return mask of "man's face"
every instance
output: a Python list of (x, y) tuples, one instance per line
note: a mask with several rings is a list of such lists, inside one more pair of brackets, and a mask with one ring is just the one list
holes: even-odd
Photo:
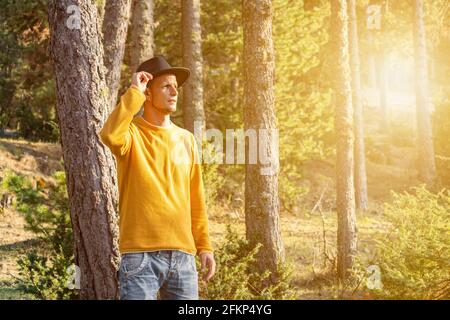
[(146, 89), (147, 100), (151, 103), (152, 106), (160, 112), (166, 114), (170, 114), (176, 111), (176, 107), (178, 94), (178, 88), (177, 81), (175, 75), (169, 74), (165, 74), (158, 76), (151, 81), (150, 87)]

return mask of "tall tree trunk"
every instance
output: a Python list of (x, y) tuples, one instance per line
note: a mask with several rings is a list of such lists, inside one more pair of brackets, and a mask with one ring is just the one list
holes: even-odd
[[(114, 158), (99, 139), (98, 132), (101, 128), (108, 114), (108, 100), (105, 90), (106, 83), (103, 71), (103, 48), (99, 38), (97, 18), (97, 9), (92, 1), (72, 0), (49, 0), (50, 47), (55, 71), (57, 102), (57, 111), (66, 176), (74, 241), (75, 263), (79, 266), (81, 273), (81, 283), (80, 298), (85, 299), (114, 299), (118, 297), (117, 271), (119, 262), (117, 216), (117, 183)], [(67, 11), (72, 4), (77, 9), (71, 16)], [(79, 27), (69, 28), (68, 25), (74, 26), (73, 19), (80, 21)], [(78, 9), (80, 14), (77, 19)]]
[[(143, 61), (150, 59), (154, 56), (154, 0), (133, 0), (132, 5), (131, 31), (129, 47), (129, 53), (130, 61), (128, 75), (127, 75), (129, 79)], [(143, 115), (144, 107), (143, 105), (137, 115)]]
[(368, 71), (367, 69), (368, 74), (367, 83), (370, 88), (375, 88), (377, 87), (376, 74), (376, 67), (375, 56), (372, 50), (368, 53), (367, 60), (367, 64)]
[(153, 16), (154, 12), (154, 0), (133, 0), (132, 11), (131, 42), (130, 40), (130, 68), (131, 74), (135, 72), (140, 63), (153, 57), (154, 53), (154, 20)]
[(97, 7), (98, 16), (97, 20), (100, 25), (104, 24), (103, 23), (103, 21), (105, 10), (105, 1), (107, 0), (98, 0), (96, 1)]
[(202, 39), (201, 35), (200, 14), (200, 0), (182, 0), (182, 45), (183, 65), (191, 70), (191, 75), (184, 87), (183, 92), (183, 115), (184, 125), (187, 130), (194, 132), (194, 122), (200, 123), (202, 131), (205, 127), (205, 117), (203, 103), (203, 71), (202, 67), (203, 61), (202, 56), (201, 43)]
[(335, 104), (336, 102), (335, 127), (337, 140), (336, 151), (337, 155), (336, 168), (337, 172), (336, 179), (336, 194), (338, 222), (337, 239), (337, 249), (338, 253), (337, 262), (337, 269), (339, 277), (343, 280), (347, 278), (349, 269), (352, 267), (356, 250), (356, 228), (353, 161), (354, 151), (352, 96), (350, 72), (349, 57), (348, 30), (347, 3), (345, 0), (332, 0), (331, 4), (332, 31), (335, 44), (336, 59), (335, 86)]
[(106, 84), (109, 91), (109, 106), (110, 110), (116, 105), (118, 89), (120, 82), (121, 70), (125, 47), (126, 38), (130, 13), (131, 0), (107, 0), (105, 6), (105, 10), (103, 24), (104, 63), (106, 68)]
[(434, 148), (433, 144), (430, 111), (429, 88), (428, 80), (427, 59), (426, 36), (424, 22), (424, 7), (423, 0), (414, 0), (414, 40), (415, 54), (416, 72), (415, 76), (416, 90), (416, 104), (417, 130), (418, 134), (417, 139), (419, 175), (421, 180), (429, 184), (433, 183), (436, 178), (436, 170)]
[(376, 63), (376, 57), (375, 55), (376, 49), (373, 31), (369, 29), (367, 37), (367, 40), (369, 44), (367, 58), (367, 83), (370, 88), (377, 88), (378, 86), (377, 80)]
[[(243, 0), (243, 24), (244, 46), (243, 50), (244, 68), (244, 130), (255, 130), (261, 132), (261, 129), (276, 130), (276, 120), (274, 108), (274, 50), (272, 36), (272, 18), (273, 12), (271, 0)], [(278, 272), (278, 263), (284, 261), (284, 248), (281, 236), (279, 218), (278, 172), (270, 174), (262, 174), (262, 170), (267, 169), (267, 165), (260, 164), (249, 164), (249, 158), (246, 157), (245, 198), (245, 210), (246, 232), (247, 239), (253, 244), (260, 243), (264, 246), (259, 251), (257, 264), (260, 271), (268, 269), (272, 272), (272, 281), (276, 281)], [(266, 153), (272, 156), (272, 167), (278, 160), (277, 137), (268, 133), (268, 142), (266, 146)], [(257, 145), (261, 150), (261, 138)]]
[(363, 117), (363, 109), (361, 87), (360, 64), (360, 59), (358, 37), (358, 29), (356, 9), (356, 0), (348, 0), (349, 20), (349, 26), (350, 52), (352, 76), (353, 103), (354, 113), (355, 150), (355, 186), (356, 208), (363, 210), (368, 210), (367, 180), (365, 158), (364, 128)]
[(388, 94), (387, 90), (388, 86), (387, 67), (387, 59), (384, 48), (381, 48), (377, 56), (378, 85), (379, 89), (380, 112), (381, 114), (381, 126), (382, 130), (386, 132), (389, 128), (388, 102)]

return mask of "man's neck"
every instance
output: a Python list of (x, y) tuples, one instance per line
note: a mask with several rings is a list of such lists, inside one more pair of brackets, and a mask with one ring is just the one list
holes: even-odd
[(166, 114), (161, 112), (154, 108), (144, 108), (143, 118), (148, 122), (153, 125), (161, 127), (166, 127), (170, 126), (171, 122), (170, 118), (170, 114)]

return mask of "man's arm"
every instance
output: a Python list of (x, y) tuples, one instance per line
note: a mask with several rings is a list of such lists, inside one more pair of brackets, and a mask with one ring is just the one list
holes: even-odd
[(131, 136), (129, 130), (130, 124), (134, 116), (140, 109), (146, 98), (143, 92), (144, 92), (147, 83), (152, 77), (150, 73), (143, 72), (133, 74), (132, 85), (121, 98), (120, 101), (108, 118), (100, 132), (101, 141), (110, 148), (113, 153), (118, 156), (123, 156), (129, 149), (131, 145)]
[[(205, 199), (204, 187), (202, 179), (201, 165), (199, 158), (198, 151), (194, 136), (191, 136), (193, 149), (193, 162), (191, 170), (190, 192), (191, 196), (191, 220), (192, 230), (198, 255), (199, 255), (201, 264), (201, 271), (203, 274), (202, 279), (207, 282), (212, 278), (215, 273), (216, 265), (212, 248), (209, 237), (208, 222)], [(204, 272), (208, 269), (207, 273)]]
[(195, 140), (192, 134), (191, 138), (192, 142), (193, 163), (192, 164), (190, 176), (190, 190), (191, 220), (192, 232), (197, 250), (198, 254), (205, 252), (213, 252), (213, 250), (209, 240), (208, 219), (206, 209), (205, 195), (201, 169), (201, 165), (198, 160), (199, 158), (198, 151)]

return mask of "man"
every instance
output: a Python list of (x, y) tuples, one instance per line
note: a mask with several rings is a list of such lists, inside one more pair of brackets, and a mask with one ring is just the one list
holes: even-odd
[[(198, 299), (198, 278), (194, 255), (199, 254), (204, 281), (209, 281), (215, 271), (215, 262), (209, 236), (203, 185), (197, 147), (193, 134), (171, 122), (170, 116), (176, 109), (178, 90), (191, 74), (188, 68), (172, 68), (163, 57), (158, 56), (142, 63), (132, 77), (132, 85), (121, 98), (117, 106), (109, 116), (100, 133), (101, 139), (111, 150), (116, 157), (119, 189), (119, 247), (122, 259), (119, 271), (120, 299), (156, 299), (159, 291), (160, 299)], [(144, 103), (144, 115), (133, 117), (140, 109)]]

